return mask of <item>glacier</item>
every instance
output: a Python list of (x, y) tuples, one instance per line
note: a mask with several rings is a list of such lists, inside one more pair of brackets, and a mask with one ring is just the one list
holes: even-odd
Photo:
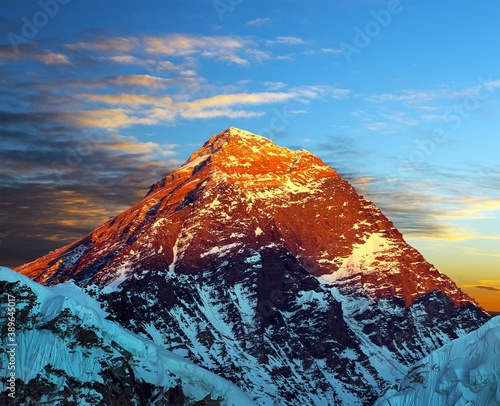
[(489, 406), (500, 405), (500, 316), (496, 316), (474, 331), (450, 342), (432, 352), (417, 363), (400, 383), (392, 387), (376, 402), (375, 406), (400, 406), (431, 405), (435, 406), (460, 405)]

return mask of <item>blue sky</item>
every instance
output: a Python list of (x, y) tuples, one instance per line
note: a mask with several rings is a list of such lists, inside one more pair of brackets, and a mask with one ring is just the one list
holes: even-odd
[(310, 149), (349, 180), (361, 194), (374, 201), (428, 260), (451, 277), (489, 310), (500, 309), (500, 129), (500, 31), (498, 20), (500, 5), (497, 1), (253, 1), (245, 0), (173, 1), (84, 1), (80, 0), (2, 1), (0, 60), (2, 95), (0, 102), (2, 159), (1, 254), (6, 265), (17, 265), (73, 240), (142, 197), (150, 184), (178, 165), (212, 135), (232, 125), (266, 136), (281, 146)]

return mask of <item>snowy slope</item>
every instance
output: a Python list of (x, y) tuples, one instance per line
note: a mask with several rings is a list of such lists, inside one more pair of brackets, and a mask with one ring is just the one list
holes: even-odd
[[(8, 335), (2, 330), (2, 344), (0, 359), (0, 399), (9, 400), (5, 379), (13, 370), (17, 379), (16, 398), (24, 398), (27, 402), (59, 404), (65, 393), (74, 396), (77, 405), (105, 404), (110, 405), (151, 404), (155, 401), (171, 404), (180, 383), (187, 404), (204, 399), (222, 399), (222, 405), (253, 405), (252, 401), (233, 384), (175, 354), (133, 333), (106, 319), (107, 314), (101, 309), (98, 303), (72, 282), (57, 285), (47, 288), (9, 269), (0, 267), (1, 304), (5, 304), (14, 297), (16, 314), (15, 346), (9, 345)], [(6, 350), (15, 348), (15, 369), (8, 369)], [(4, 330), (8, 323), (2, 319), (1, 325)], [(6, 318), (8, 312), (2, 311), (1, 318)]]
[(496, 316), (478, 329), (445, 345), (441, 348), (434, 351), (415, 365), (402, 382), (398, 383), (397, 388), (392, 388), (375, 404), (379, 406), (389, 405), (398, 406), (431, 405), (435, 406), (446, 405), (463, 405), (486, 406), (500, 405), (500, 316)]

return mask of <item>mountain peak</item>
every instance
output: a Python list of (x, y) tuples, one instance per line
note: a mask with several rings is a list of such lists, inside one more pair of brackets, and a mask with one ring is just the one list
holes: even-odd
[(235, 127), (229, 127), (229, 128), (213, 136), (207, 141), (204, 144), (200, 149), (194, 152), (186, 162), (185, 165), (203, 156), (207, 157), (216, 154), (223, 149), (231, 148), (234, 152), (239, 149), (242, 152), (250, 147), (261, 144), (265, 144), (278, 148), (273, 142), (263, 137)]
[[(152, 252), (144, 258), (134, 257), (134, 262), (161, 268), (167, 265), (192, 272), (213, 266), (217, 244), (229, 247), (245, 246), (255, 251), (272, 244), (285, 244), (286, 248), (310, 273), (331, 283), (352, 279), (362, 284), (365, 292), (374, 297), (402, 297), (407, 305), (428, 292), (442, 289), (456, 304), (473, 302), (470, 298), (444, 277), (413, 248), (407, 245), (399, 231), (373, 204), (357, 194), (355, 190), (330, 167), (313, 154), (303, 149), (295, 151), (282, 147), (263, 137), (231, 126), (212, 137), (179, 168), (151, 186), (150, 191), (143, 200), (87, 236), (90, 246), (85, 242), (80, 249), (92, 255), (100, 251), (95, 247), (102, 245), (102, 252), (112, 250), (109, 240), (116, 238), (116, 246), (124, 244), (124, 252), (139, 252), (145, 250), (136, 234), (141, 229), (140, 234), (149, 241), (152, 224), (168, 224), (167, 242), (161, 237), (155, 237), (158, 251)], [(53, 258), (60, 255), (59, 251), (40, 261), (19, 268), (31, 276), (44, 274), (43, 278), (73, 277), (85, 268), (82, 259), (68, 267)], [(116, 270), (130, 259), (121, 253), (106, 265), (109, 274), (100, 270), (97, 280), (104, 284), (116, 277)], [(124, 237), (133, 239), (134, 243), (124, 243)], [(48, 262), (52, 271), (42, 272)], [(379, 284), (381, 274), (387, 283)], [(67, 273), (61, 272), (61, 268), (69, 268)], [(223, 261), (224, 255), (218, 257)]]
[(222, 179), (231, 183), (235, 183), (245, 188), (280, 187), (287, 184), (303, 186), (312, 181), (329, 176), (338, 176), (335, 171), (310, 152), (303, 149), (294, 151), (284, 147), (279, 147), (269, 139), (235, 127), (229, 128), (211, 137), (201, 148), (194, 152), (182, 166), (151, 186), (149, 194), (156, 191), (175, 179), (184, 178), (196, 175), (201, 179)]
[(375, 205), (356, 193), (352, 186), (318, 158), (306, 151), (278, 147), (271, 141), (236, 128), (230, 128), (209, 139), (184, 165), (156, 183), (148, 195), (135, 205), (114, 217), (81, 239), (16, 270), (48, 286), (73, 279), (76, 284), (93, 291), (115, 321), (230, 380), (234, 381), (254, 398), (257, 404), (372, 404), (382, 388), (404, 375), (410, 365), (450, 339), (477, 327), (489, 317), (448, 278), (427, 262), (419, 252), (405, 242), (402, 235)]

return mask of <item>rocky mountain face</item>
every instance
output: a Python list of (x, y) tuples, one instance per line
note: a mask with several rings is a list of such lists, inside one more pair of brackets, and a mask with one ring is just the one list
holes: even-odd
[(102, 304), (112, 320), (129, 330), (199, 365), (236, 384), (260, 405), (365, 405), (372, 404), (384, 388), (402, 379), (411, 365), (442, 345), (481, 326), (489, 317), (478, 305), (404, 240), (402, 235), (374, 204), (362, 197), (332, 169), (311, 153), (280, 148), (265, 138), (232, 127), (211, 138), (181, 167), (153, 185), (144, 199), (76, 242), (21, 267), (16, 270), (45, 285), (53, 285), (71, 280), (85, 288)]

